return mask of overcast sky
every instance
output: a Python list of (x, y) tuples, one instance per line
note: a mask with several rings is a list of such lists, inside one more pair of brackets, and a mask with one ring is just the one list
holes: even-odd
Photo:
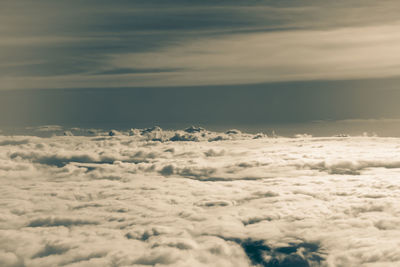
[[(88, 88), (135, 88), (142, 91), (131, 100), (143, 103), (139, 96), (149, 87), (175, 91), (177, 87), (186, 88), (198, 96), (202, 90), (221, 87), (228, 95), (231, 85), (251, 94), (254, 83), (258, 89), (263, 86), (279, 99), (283, 98), (281, 87), (296, 86), (299, 82), (308, 89), (303, 98), (310, 96), (317, 90), (340, 90), (344, 82), (349, 93), (353, 90), (358, 90), (358, 103), (352, 103), (359, 111), (363, 96), (362, 88), (367, 87), (372, 90), (369, 95), (385, 95), (382, 91), (390, 89), (392, 93), (385, 96), (391, 99), (396, 90), (397, 78), (400, 74), (400, 21), (398, 17), (400, 5), (396, 0), (296, 1), (235, 1), (132, 0), (120, 0), (20, 1), (2, 0), (0, 6), (0, 88), (3, 100), (12, 106), (19, 102), (10, 102), (10, 90), (79, 89), (76, 98)], [(368, 115), (358, 111), (338, 118), (399, 117), (400, 110), (383, 111), (383, 106), (375, 106), (376, 113)], [(289, 112), (293, 101), (279, 102), (281, 110), (294, 122), (298, 119)], [(323, 117), (317, 116), (301, 117), (297, 120), (327, 119), (337, 119), (333, 113)], [(42, 103), (46, 100), (34, 94), (29, 102)], [(4, 123), (13, 119), (3, 115), (0, 122)], [(83, 112), (92, 107), (77, 107)], [(154, 106), (153, 101), (147, 100), (148, 106)], [(207, 118), (193, 117), (194, 121)], [(172, 107), (181, 104), (173, 102)]]

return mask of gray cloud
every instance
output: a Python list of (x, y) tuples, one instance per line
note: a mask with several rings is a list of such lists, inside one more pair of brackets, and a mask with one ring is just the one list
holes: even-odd
[(94, 74), (99, 75), (115, 75), (124, 74), (143, 73), (152, 73), (171, 72), (177, 71), (180, 69), (171, 69), (167, 68), (161, 69), (143, 69), (137, 68), (139, 69), (133, 68), (117, 68), (115, 69), (105, 70)]
[[(191, 73), (201, 62), (171, 66), (169, 73), (152, 72), (151, 77), (143, 76), (144, 71), (135, 71), (143, 66), (137, 61), (145, 53), (164, 52), (169, 49), (191, 47), (195, 44), (213, 43), (216, 39), (229, 41), (247, 38), (248, 34), (270, 35), (268, 33), (281, 33), (294, 42), (299, 42), (292, 34), (299, 30), (312, 33), (304, 39), (312, 38), (316, 45), (324, 46), (328, 51), (321, 56), (337, 53), (337, 44), (332, 40), (319, 44), (319, 30), (328, 33), (333, 29), (348, 28), (350, 33), (363, 37), (362, 27), (371, 27), (370, 32), (377, 26), (382, 26), (380, 32), (397, 21), (399, 5), (394, 1), (386, 1), (384, 5), (377, 1), (337, 1), (333, 3), (316, 1), (245, 1), (197, 1), (189, 3), (180, 1), (170, 1), (166, 4), (159, 1), (128, 1), (98, 2), (88, 1), (82, 2), (60, 1), (56, 3), (43, 0), (32, 4), (27, 1), (16, 3), (10, 0), (2, 3), (2, 18), (7, 26), (0, 28), (2, 50), (7, 52), (0, 56), (3, 89), (24, 88), (45, 88), (132, 86), (151, 86), (209, 84), (225, 84), (233, 78), (237, 78), (226, 65), (211, 71), (221, 77), (216, 80), (210, 78), (212, 74), (196, 69)], [(183, 51), (182, 57), (190, 60), (199, 53), (212, 58), (211, 51), (215, 56), (221, 52), (215, 47), (210, 47), (212, 51), (203, 50)], [(231, 81), (235, 83), (247, 83), (246, 71), (255, 71), (247, 68), (241, 69), (243, 81)], [(145, 68), (156, 70), (165, 69), (165, 61)], [(340, 41), (343, 37), (333, 36), (334, 40), (339, 40), (339, 46), (352, 47), (350, 43)], [(274, 80), (291, 80), (304, 79), (295, 75)], [(250, 47), (253, 42), (249, 41), (241, 54), (255, 49)], [(115, 58), (129, 57), (129, 65)], [(127, 76), (110, 80), (110, 74)], [(186, 76), (191, 76), (192, 81), (178, 81)], [(279, 76), (288, 71), (284, 69), (278, 71)], [(386, 75), (395, 76), (399, 73), (395, 71)], [(263, 69), (263, 75), (272, 71)], [(343, 73), (334, 79), (344, 78)], [(356, 77), (369, 76), (363, 73)], [(151, 64), (152, 58), (145, 58)], [(184, 77), (178, 74), (184, 70)], [(258, 78), (265, 82), (272, 79), (264, 79)], [(267, 39), (267, 43), (277, 39)], [(296, 52), (302, 55), (303, 49)], [(323, 79), (330, 75), (322, 74)], [(200, 80), (192, 79), (201, 76)], [(362, 45), (355, 48), (363, 49)]]

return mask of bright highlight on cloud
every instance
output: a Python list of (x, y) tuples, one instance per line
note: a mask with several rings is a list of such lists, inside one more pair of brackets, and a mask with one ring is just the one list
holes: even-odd
[(294, 138), (269, 137), (262, 135), (245, 134), (235, 130), (224, 133), (215, 133), (194, 127), (181, 131), (165, 131), (157, 127), (149, 129), (133, 129), (128, 132), (99, 133), (92, 130), (87, 136), (76, 135), (84, 129), (74, 129), (62, 136), (44, 138), (32, 136), (0, 136), (0, 177), (2, 185), (0, 203), (0, 266), (281, 266), (395, 266), (400, 264), (398, 192), (400, 188), (397, 180), (400, 164), (398, 138), (340, 136), (321, 138), (299, 135)]

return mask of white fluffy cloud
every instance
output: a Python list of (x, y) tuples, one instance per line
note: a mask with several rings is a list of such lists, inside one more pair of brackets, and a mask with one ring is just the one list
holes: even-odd
[[(227, 133), (215, 133), (195, 128), (174, 132), (156, 128), (148, 130), (134, 130), (109, 136), (106, 132), (99, 136), (53, 136), (49, 138), (22, 136), (0, 136), (0, 266), (256, 266), (396, 266), (400, 264), (399, 250), (400, 226), (398, 201), (400, 161), (398, 139), (373, 137), (345, 137), (315, 138), (305, 135), (294, 138), (269, 138), (232, 131)], [(172, 139), (179, 134), (179, 140)]]

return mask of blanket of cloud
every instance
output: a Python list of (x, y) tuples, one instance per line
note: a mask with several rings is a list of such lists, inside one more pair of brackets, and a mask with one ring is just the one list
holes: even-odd
[[(89, 134), (77, 135), (83, 129), (74, 129), (62, 135), (53, 135), (49, 137), (0, 135), (0, 266), (256, 266), (400, 266), (400, 180), (400, 143), (398, 138), (385, 138), (373, 136), (350, 137), (345, 135), (320, 138), (300, 134), (292, 138), (270, 137), (260, 134), (246, 134), (233, 130), (223, 133), (217, 133), (194, 127), (181, 131), (166, 131), (156, 127), (148, 129), (134, 129), (128, 132), (97, 132), (91, 129)], [(44, 126), (39, 132), (58, 129)]]

